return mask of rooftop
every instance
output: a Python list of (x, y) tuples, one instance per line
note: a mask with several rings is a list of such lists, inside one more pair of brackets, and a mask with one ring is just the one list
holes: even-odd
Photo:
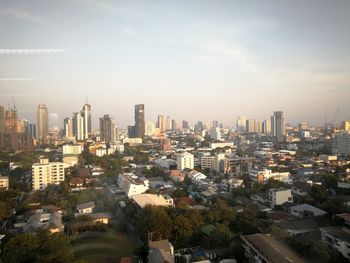
[(261, 252), (266, 259), (270, 262), (283, 263), (301, 263), (306, 261), (300, 256), (284, 244), (275, 239), (274, 237), (269, 234), (254, 234), (252, 235), (242, 236), (242, 239), (251, 245), (257, 250)]
[(143, 208), (147, 205), (167, 206), (169, 206), (169, 205), (166, 201), (166, 200), (162, 195), (150, 194), (136, 194), (138, 195), (133, 195), (131, 198), (136, 202), (139, 207)]

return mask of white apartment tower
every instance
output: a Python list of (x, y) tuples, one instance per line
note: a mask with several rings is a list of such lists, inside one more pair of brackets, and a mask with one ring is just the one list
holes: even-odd
[(50, 184), (59, 184), (59, 183), (64, 181), (65, 177), (64, 167), (64, 163), (60, 162), (52, 162), (50, 163), (48, 159), (40, 159), (40, 162), (32, 165), (32, 186), (33, 190), (43, 190)]
[(180, 170), (184, 170), (185, 168), (192, 169), (194, 168), (194, 158), (193, 154), (187, 152), (183, 152), (177, 156), (177, 169)]

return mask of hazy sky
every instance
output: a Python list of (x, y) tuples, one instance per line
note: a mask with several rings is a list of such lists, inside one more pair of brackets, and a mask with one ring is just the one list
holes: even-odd
[(339, 105), (338, 121), (350, 118), (350, 1), (279, 1), (202, 1), (182, 1), (50, 0), (0, 0), (0, 105), (8, 106), (14, 96), (20, 117), (34, 121), (38, 103), (46, 103), (52, 116), (57, 116), (58, 125), (63, 126), (63, 119), (81, 108), (87, 97), (92, 106), (93, 126), (97, 127), (99, 117), (107, 113), (115, 118), (121, 128), (133, 123), (134, 104), (145, 103), (146, 119), (154, 121), (159, 113), (172, 116), (179, 121), (185, 119), (191, 121), (216, 119), (227, 125), (232, 125), (238, 115), (264, 120), (270, 116), (273, 110), (284, 110), (289, 123), (305, 121), (315, 124), (324, 123), (325, 107), (328, 112), (328, 120), (333, 121), (336, 109)]

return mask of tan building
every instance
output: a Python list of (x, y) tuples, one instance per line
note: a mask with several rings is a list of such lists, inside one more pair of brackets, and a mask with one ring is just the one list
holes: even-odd
[(30, 134), (26, 132), (21, 133), (13, 132), (6, 132), (4, 133), (0, 133), (0, 150), (7, 151), (33, 151), (34, 149), (33, 139), (31, 135), (32, 134)]
[(32, 169), (32, 186), (33, 190), (43, 190), (50, 184), (59, 184), (59, 183), (64, 181), (65, 178), (64, 163), (60, 162), (52, 162), (50, 163), (48, 159), (40, 159), (40, 163), (37, 163), (33, 164)]
[(0, 176), (0, 190), (5, 190), (6, 192), (9, 188), (9, 177), (7, 176)]
[(46, 138), (48, 134), (48, 109), (46, 106), (46, 105), (41, 104), (38, 106), (37, 113), (37, 136), (37, 140), (39, 144), (43, 144), (46, 142)]
[(347, 132), (350, 132), (350, 121), (343, 121), (342, 124), (342, 129)]

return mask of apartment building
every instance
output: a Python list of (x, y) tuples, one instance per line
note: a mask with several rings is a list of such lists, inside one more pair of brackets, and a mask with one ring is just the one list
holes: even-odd
[(59, 184), (59, 183), (64, 181), (65, 179), (64, 163), (60, 162), (51, 162), (50, 163), (48, 159), (40, 159), (40, 162), (32, 165), (32, 186), (33, 190), (43, 190), (50, 184)]

